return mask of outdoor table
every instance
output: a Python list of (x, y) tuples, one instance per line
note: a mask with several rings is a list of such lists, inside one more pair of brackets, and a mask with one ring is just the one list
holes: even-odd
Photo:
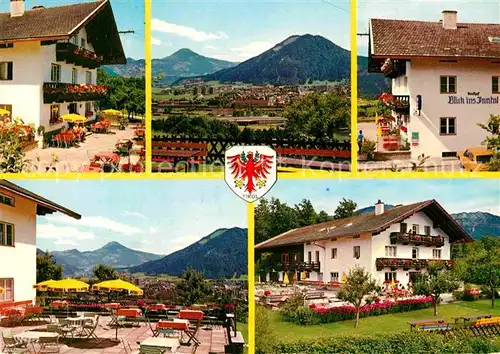
[(163, 304), (156, 304), (154, 305), (150, 305), (148, 308), (148, 310), (153, 311), (161, 311), (166, 310), (166, 306)]
[(203, 312), (198, 310), (181, 310), (179, 313), (178, 317), (181, 319), (196, 320), (201, 321), (203, 318)]
[(432, 319), (413, 321), (406, 322), (410, 325), (411, 330), (413, 330), (416, 326), (425, 324), (434, 323), (440, 323), (445, 322), (445, 319), (441, 318), (432, 318)]
[(89, 165), (83, 165), (81, 171), (84, 172), (101, 172), (103, 171), (101, 167)]
[(144, 347), (152, 347), (170, 351), (170, 352), (175, 353), (180, 346), (179, 340), (176, 338), (166, 338), (150, 337), (140, 343), (141, 349)]
[(187, 342), (182, 344), (189, 345), (191, 341), (194, 341), (196, 345), (200, 345), (200, 341), (196, 338), (197, 330), (190, 331), (189, 327), (190, 323), (189, 320), (183, 319), (175, 319), (172, 321), (159, 321), (156, 327), (156, 331), (167, 330), (181, 331), (181, 339), (184, 332), (189, 338)]
[(493, 316), (490, 314), (482, 314), (478, 315), (464, 316), (453, 317), (451, 318), (455, 320), (455, 324), (459, 324), (457, 323), (462, 319), (465, 326), (466, 322), (477, 319), (487, 318), (491, 318)]
[(94, 156), (94, 160), (97, 161), (101, 161), (104, 163), (110, 163), (114, 165), (117, 165), (119, 162), (119, 155), (111, 152), (100, 152)]
[(104, 305), (105, 308), (114, 309), (120, 309), (121, 305), (118, 303), (109, 303)]
[(55, 300), (57, 301), (53, 301), (50, 305), (50, 307), (58, 308), (59, 307), (66, 307), (70, 304), (66, 301), (65, 301)]
[(116, 313), (117, 316), (130, 317), (139, 317), (142, 315), (142, 311), (139, 309), (118, 309)]

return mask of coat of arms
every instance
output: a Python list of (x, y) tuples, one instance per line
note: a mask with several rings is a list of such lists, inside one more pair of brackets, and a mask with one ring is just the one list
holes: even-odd
[(260, 198), (269, 191), (276, 181), (277, 176), (276, 161), (276, 154), (274, 150), (266, 146), (236, 146), (227, 150), (225, 154), (225, 179), (230, 188), (239, 196), (248, 202), (252, 202)]

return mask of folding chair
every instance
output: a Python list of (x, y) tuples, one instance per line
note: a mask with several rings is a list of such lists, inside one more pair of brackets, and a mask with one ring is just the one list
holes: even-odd
[(162, 354), (166, 353), (166, 350), (161, 349), (153, 347), (141, 347), (140, 352), (140, 354)]
[(99, 315), (98, 315), (90, 322), (85, 322), (83, 326), (83, 330), (82, 333), (87, 336), (86, 337), (87, 339), (91, 337), (95, 339), (98, 339), (97, 334), (96, 336), (95, 331), (98, 325), (99, 321)]
[(121, 341), (123, 345), (125, 354), (140, 354), (140, 350), (136, 350), (134, 351), (131, 346), (129, 342), (123, 338), (122, 337)]
[(40, 349), (37, 354), (45, 354), (60, 353), (60, 348), (58, 340), (58, 337), (50, 338), (46, 337), (43, 337), (39, 338)]
[(152, 333), (153, 337), (158, 337), (158, 335), (159, 333), (157, 328), (153, 326), (150, 320), (148, 319), (147, 318), (147, 322), (150, 329)]
[(3, 351), (7, 353), (27, 353), (30, 351), (27, 347), (27, 343), (23, 342), (19, 342), (15, 340), (16, 339), (12, 336), (12, 332), (10, 330), (6, 330), (1, 332), (4, 345)]

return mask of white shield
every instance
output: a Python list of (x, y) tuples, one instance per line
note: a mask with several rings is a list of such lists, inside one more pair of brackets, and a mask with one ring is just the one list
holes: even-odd
[(248, 202), (253, 202), (262, 197), (270, 190), (277, 180), (277, 165), (276, 152), (271, 148), (267, 146), (234, 146), (225, 151), (225, 180), (229, 187), (240, 197)]

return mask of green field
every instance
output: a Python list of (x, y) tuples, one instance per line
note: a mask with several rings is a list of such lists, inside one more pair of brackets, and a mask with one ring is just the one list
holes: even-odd
[[(368, 317), (360, 319), (359, 327), (355, 329), (353, 320), (310, 326), (302, 326), (280, 321), (277, 311), (268, 310), (269, 320), (269, 330), (276, 337), (283, 341), (290, 340), (317, 338), (334, 334), (369, 334), (399, 332), (409, 330), (408, 321), (434, 318), (432, 308), (422, 310), (379, 316)], [(495, 308), (491, 309), (491, 300), (482, 300), (474, 302), (460, 302), (444, 305), (440, 305), (438, 308), (439, 313), (438, 317), (443, 318), (453, 324), (452, 317), (480, 314), (485, 314), (500, 315), (500, 299), (497, 299)]]

